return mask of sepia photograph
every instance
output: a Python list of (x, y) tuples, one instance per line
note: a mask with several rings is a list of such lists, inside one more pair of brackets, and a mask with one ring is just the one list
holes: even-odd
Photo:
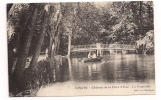
[(106, 1), (102, 2), (59, 2), (51, 3), (53, 2), (45, 3), (10, 3), (6, 4), (7, 13), (7, 29), (8, 63), (9, 97), (44, 97), (67, 96), (90, 96), (133, 95), (155, 95), (156, 90), (155, 87), (155, 55), (154, 28), (154, 8), (153, 1)]

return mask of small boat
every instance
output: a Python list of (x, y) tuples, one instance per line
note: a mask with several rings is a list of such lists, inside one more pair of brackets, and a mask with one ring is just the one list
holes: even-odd
[(102, 60), (102, 58), (100, 57), (96, 57), (98, 58), (84, 58), (83, 61), (86, 62), (101, 62)]

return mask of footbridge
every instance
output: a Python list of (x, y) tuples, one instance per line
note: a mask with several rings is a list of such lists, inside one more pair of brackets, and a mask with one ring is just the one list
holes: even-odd
[(128, 51), (131, 50), (131, 51), (136, 50), (136, 49), (135, 45), (120, 44), (107, 44), (95, 43), (97, 44), (93, 44), (81, 45), (75, 45), (77, 46), (71, 45), (71, 52), (83, 52), (96, 51), (96, 50), (101, 52), (102, 51), (109, 51), (110, 53), (114, 52), (117, 53), (117, 51), (121, 51), (123, 53)]

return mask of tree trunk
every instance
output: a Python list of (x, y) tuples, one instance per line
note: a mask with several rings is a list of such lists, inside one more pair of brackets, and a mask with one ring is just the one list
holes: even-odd
[(50, 37), (48, 49), (48, 57), (51, 58), (52, 54), (52, 49), (53, 39), (51, 34)]
[(58, 20), (56, 31), (56, 35), (54, 41), (54, 45), (55, 43), (53, 53), (55, 55), (59, 54), (58, 53), (58, 52), (60, 41), (60, 30), (59, 32), (60, 28), (60, 25), (61, 15)]
[(54, 42), (55, 46), (54, 44), (54, 50), (53, 51), (54, 55), (57, 55), (58, 45), (59, 39), (57, 35), (54, 40), (56, 40)]
[(76, 30), (76, 6), (80, 4), (75, 4), (73, 3), (72, 5), (73, 7), (71, 11), (71, 16), (70, 14), (71, 18), (71, 22), (70, 20), (71, 25), (69, 30), (68, 39), (68, 52), (67, 57), (70, 57), (71, 49), (72, 33)]
[[(50, 38), (49, 45), (48, 50), (49, 48), (48, 52), (49, 50), (48, 55), (48, 56), (50, 59), (53, 54), (54, 54), (55, 50), (53, 50), (52, 49), (54, 39), (56, 35), (56, 32), (58, 28), (60, 21), (62, 17), (60, 9), (60, 2), (57, 6), (57, 11), (54, 13), (52, 14), (55, 14), (53, 17), (58, 19), (54, 19), (54, 20), (58, 20), (55, 22), (53, 22), (53, 19), (52, 17), (51, 20), (52, 18), (51, 23), (51, 29)], [(55, 42), (54, 45), (55, 46)], [(53, 48), (55, 49), (55, 47)], [(56, 13), (57, 12), (59, 13)]]
[(35, 25), (37, 16), (37, 9), (36, 9), (33, 16), (32, 23), (29, 34), (27, 36), (24, 43), (22, 44), (24, 44), (22, 50), (21, 52), (20, 50), (20, 55), (17, 60), (17, 62), (14, 73), (13, 74), (14, 78), (18, 80), (19, 82), (23, 76), (24, 69), (26, 64), (26, 58), (27, 58), (30, 47), (30, 44), (34, 33), (34, 29), (33, 29)]
[(56, 47), (55, 54), (58, 54), (59, 49), (60, 45), (60, 36), (57, 36), (57, 40)]
[(72, 32), (70, 32), (68, 36), (68, 52), (67, 57), (70, 57), (71, 47), (71, 36)]
[(14, 53), (12, 49), (8, 49), (8, 68), (9, 78), (12, 74), (12, 70), (14, 61)]
[[(55, 78), (54, 74), (55, 76), (55, 65), (54, 67), (55, 62), (54, 57), (56, 52), (55, 51), (57, 48), (57, 41), (59, 40), (56, 39), (58, 35), (59, 37), (59, 31), (58, 30), (60, 21), (62, 17), (60, 9), (60, 4), (59, 2), (57, 9), (58, 12), (60, 12), (55, 14), (54, 12), (55, 15), (53, 16), (58, 19), (54, 19), (56, 20), (56, 22), (52, 22), (52, 26), (51, 29), (52, 29), (50, 37), (50, 41), (48, 49), (50, 49), (47, 51), (49, 51), (48, 55), (49, 59), (49, 74), (50, 82), (55, 81), (54, 76)], [(54, 44), (53, 42), (54, 40)]]
[(143, 31), (142, 28), (143, 30), (142, 26), (143, 28), (142, 21), (142, 1), (138, 2), (140, 3), (140, 7), (139, 16), (139, 20), (140, 24), (138, 25), (140, 25), (140, 29), (139, 30), (141, 35), (143, 35)]
[(41, 30), (40, 30), (38, 42), (37, 41), (36, 49), (30, 64), (29, 68), (34, 69), (35, 69), (35, 66), (37, 62), (39, 55), (39, 54), (41, 50), (42, 43), (43, 43), (46, 30), (46, 23), (47, 17), (46, 19), (47, 16), (45, 15), (47, 15), (45, 11), (43, 11), (45, 12), (41, 14), (44, 14), (42, 18)]

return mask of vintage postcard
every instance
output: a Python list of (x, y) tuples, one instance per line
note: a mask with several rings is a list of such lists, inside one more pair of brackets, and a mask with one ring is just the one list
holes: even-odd
[(14, 97), (60, 96), (87, 96), (92, 95), (96, 96), (101, 95), (142, 95), (155, 94), (155, 81), (154, 40), (154, 7), (152, 1), (127, 1), (112, 2), (68, 2), (46, 3), (7, 3), (7, 26), (8, 48), (8, 64), (9, 86), (9, 96)]

